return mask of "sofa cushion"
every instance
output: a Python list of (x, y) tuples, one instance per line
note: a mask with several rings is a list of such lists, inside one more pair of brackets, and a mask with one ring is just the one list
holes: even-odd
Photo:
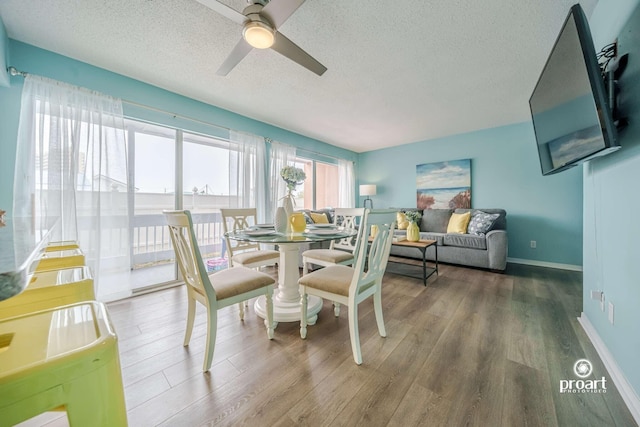
[(333, 219), (334, 209), (327, 209), (313, 210), (305, 209), (300, 211), (304, 213), (307, 224), (310, 224), (318, 222), (315, 220), (324, 221), (322, 217), (323, 215), (328, 223), (332, 223)]
[[(435, 240), (438, 246), (443, 246), (443, 241), (444, 233), (424, 232), (420, 232), (420, 240)], [(394, 236), (400, 236), (406, 238), (406, 230), (395, 230)]]
[(304, 217), (305, 215), (305, 220), (307, 224), (312, 224), (314, 223), (312, 218), (310, 214), (311, 213), (307, 211), (303, 211)]
[(457, 208), (454, 213), (462, 213), (470, 211), (474, 211), (479, 210), (491, 214), (497, 213), (499, 216), (494, 222), (491, 228), (486, 232), (493, 230), (507, 230), (506, 211), (503, 209), (475, 209)]
[(474, 235), (480, 236), (484, 236), (491, 228), (496, 219), (500, 216), (496, 213), (491, 214), (478, 210), (474, 210), (472, 214), (468, 227), (468, 233)]
[(448, 224), (453, 211), (452, 209), (424, 209), (422, 219), (420, 225), (420, 231), (425, 232), (446, 233)]
[(434, 240), (436, 241), (438, 246), (442, 246), (444, 242), (443, 239), (445, 235), (444, 233), (426, 232), (420, 232), (420, 239), (423, 240)]
[(314, 223), (319, 224), (325, 224), (329, 223), (327, 215), (324, 213), (322, 213), (310, 212), (310, 215)]
[(422, 215), (422, 209), (416, 208), (405, 208), (391, 207), (387, 209), (389, 209), (394, 210), (405, 213), (411, 211), (417, 211), (421, 213)]
[(487, 250), (486, 242), (486, 238), (483, 236), (479, 236), (467, 234), (448, 234), (450, 233), (444, 235), (443, 240), (444, 245), (449, 246), (462, 247), (469, 248)]
[(398, 211), (396, 215), (397, 229), (400, 230), (405, 230), (408, 228), (409, 222), (406, 217), (405, 213), (401, 211)]
[(464, 234), (466, 233), (471, 214), (469, 211), (465, 213), (454, 213), (452, 214), (447, 227), (447, 233), (453, 233)]

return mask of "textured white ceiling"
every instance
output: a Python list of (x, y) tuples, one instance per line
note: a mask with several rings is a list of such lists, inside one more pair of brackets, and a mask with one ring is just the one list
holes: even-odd
[[(529, 120), (528, 99), (573, 0), (397, 0), (307, 0), (279, 30), (329, 69), (321, 78), (271, 50), (253, 50), (226, 78), (214, 74), (240, 38), (241, 27), (194, 0), (0, 0), (0, 14), (10, 37), (243, 115), (341, 147), (360, 152)], [(240, 11), (248, 4), (243, 0), (223, 0), (226, 4)], [(589, 17), (597, 0), (580, 1)]]

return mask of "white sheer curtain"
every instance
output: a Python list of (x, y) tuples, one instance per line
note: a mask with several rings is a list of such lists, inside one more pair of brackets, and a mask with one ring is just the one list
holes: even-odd
[(267, 219), (267, 198), (265, 194), (265, 175), (266, 153), (264, 138), (259, 136), (242, 132), (230, 130), (230, 141), (233, 143), (229, 152), (229, 207), (237, 207), (242, 208), (255, 207), (257, 211), (257, 220), (262, 223), (271, 221)]
[(342, 159), (338, 159), (338, 173), (339, 177), (338, 182), (339, 187), (338, 196), (339, 206), (341, 207), (348, 208), (355, 207), (355, 185), (354, 166), (352, 161)]
[(271, 141), (270, 156), (269, 193), (269, 207), (268, 218), (273, 218), (275, 213), (276, 208), (280, 205), (280, 201), (287, 193), (286, 185), (280, 174), (281, 169), (285, 166), (294, 164), (296, 157), (296, 148), (292, 146), (275, 141)]
[(122, 277), (130, 272), (130, 248), (128, 214), (127, 152), (121, 101), (96, 92), (30, 74), (24, 82), (19, 126), (14, 187), (14, 217), (32, 217), (37, 230), (47, 230), (57, 223), (51, 236), (51, 240), (77, 240), (85, 255), (87, 264), (93, 271), (97, 299), (108, 300), (130, 295), (130, 282)]

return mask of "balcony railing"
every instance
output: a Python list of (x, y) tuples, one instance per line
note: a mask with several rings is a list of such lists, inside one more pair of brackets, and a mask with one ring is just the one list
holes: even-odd
[[(131, 268), (138, 269), (174, 262), (175, 257), (169, 233), (162, 210), (172, 206), (175, 200), (175, 194), (135, 193), (135, 214), (130, 218), (122, 213), (128, 194), (124, 192), (109, 193), (105, 205), (114, 207), (113, 211), (105, 214), (108, 224), (102, 223), (103, 230), (101, 234), (102, 246), (100, 255), (103, 262), (126, 255), (128, 246), (127, 242), (131, 242)], [(183, 206), (191, 211), (194, 224), (194, 229), (201, 253), (204, 259), (225, 256), (226, 245), (224, 241), (222, 219), (219, 209), (229, 205), (229, 196), (188, 194), (183, 197)], [(91, 247), (92, 231), (96, 224), (95, 217), (93, 217), (91, 193), (79, 191), (77, 195), (77, 214), (78, 240), (85, 242), (87, 247)], [(46, 224), (37, 224), (38, 229), (47, 229), (51, 227)]]
[[(162, 214), (146, 214), (144, 215), (134, 215), (133, 220), (132, 264), (134, 269), (173, 261), (175, 257), (165, 219)], [(223, 256), (225, 248), (223, 233), (222, 217), (218, 211), (213, 213), (191, 213), (194, 225), (194, 230), (203, 258), (209, 258), (217, 256)]]

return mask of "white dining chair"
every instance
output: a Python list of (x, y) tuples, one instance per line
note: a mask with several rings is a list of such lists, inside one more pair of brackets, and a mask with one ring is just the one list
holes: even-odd
[[(357, 254), (355, 252), (358, 239), (355, 237), (349, 237), (343, 239), (331, 241), (329, 249), (313, 249), (307, 250), (302, 253), (303, 261), (303, 275), (308, 273), (310, 264), (326, 267), (333, 265), (352, 265)], [(334, 218), (333, 222), (334, 226), (339, 226), (349, 229), (356, 229), (364, 214), (365, 208), (336, 208), (334, 212)]]
[[(184, 347), (189, 344), (193, 328), (197, 301), (206, 307), (208, 323), (203, 373), (211, 368), (214, 352), (217, 328), (217, 313), (219, 309), (238, 303), (242, 303), (251, 298), (265, 295), (267, 310), (265, 324), (267, 331), (268, 338), (272, 340), (274, 335), (273, 308), (272, 298), (275, 280), (269, 275), (244, 267), (235, 267), (208, 274), (203, 262), (196, 238), (191, 213), (187, 210), (182, 211), (164, 211), (179, 268), (186, 285), (188, 300), (188, 311)], [(244, 320), (244, 313), (241, 309), (240, 316)]]
[[(230, 231), (236, 231), (245, 229), (257, 224), (257, 212), (256, 208), (224, 208), (220, 209), (226, 246), (229, 256), (228, 267), (241, 266), (248, 268), (260, 269), (262, 267), (275, 265), (280, 260), (280, 254), (277, 250), (262, 249), (259, 243), (233, 240), (225, 235)], [(244, 307), (241, 303), (239, 307), (242, 316), (244, 311)]]
[[(353, 358), (358, 365), (362, 364), (362, 359), (359, 335), (358, 318), (358, 305), (373, 295), (374, 309), (379, 335), (386, 338), (386, 332), (383, 319), (381, 293), (382, 279), (386, 268), (395, 228), (396, 212), (392, 210), (366, 210), (360, 228), (362, 232), (359, 233), (360, 245), (353, 267), (342, 265), (334, 265), (323, 268), (302, 276), (298, 282), (301, 288), (301, 320), (300, 335), (304, 340), (307, 335), (307, 295), (313, 295), (327, 299), (339, 304), (348, 305), (348, 321)], [(377, 225), (378, 231), (369, 244), (372, 225)]]
[[(279, 261), (280, 253), (275, 250), (261, 249), (260, 243), (233, 240), (225, 236), (226, 245), (229, 253), (229, 266), (243, 266), (249, 268), (257, 268), (276, 264)], [(248, 228), (256, 224), (256, 208), (251, 208), (229, 209), (225, 208), (220, 210), (222, 217), (223, 229), (225, 234), (231, 231), (236, 231)]]

